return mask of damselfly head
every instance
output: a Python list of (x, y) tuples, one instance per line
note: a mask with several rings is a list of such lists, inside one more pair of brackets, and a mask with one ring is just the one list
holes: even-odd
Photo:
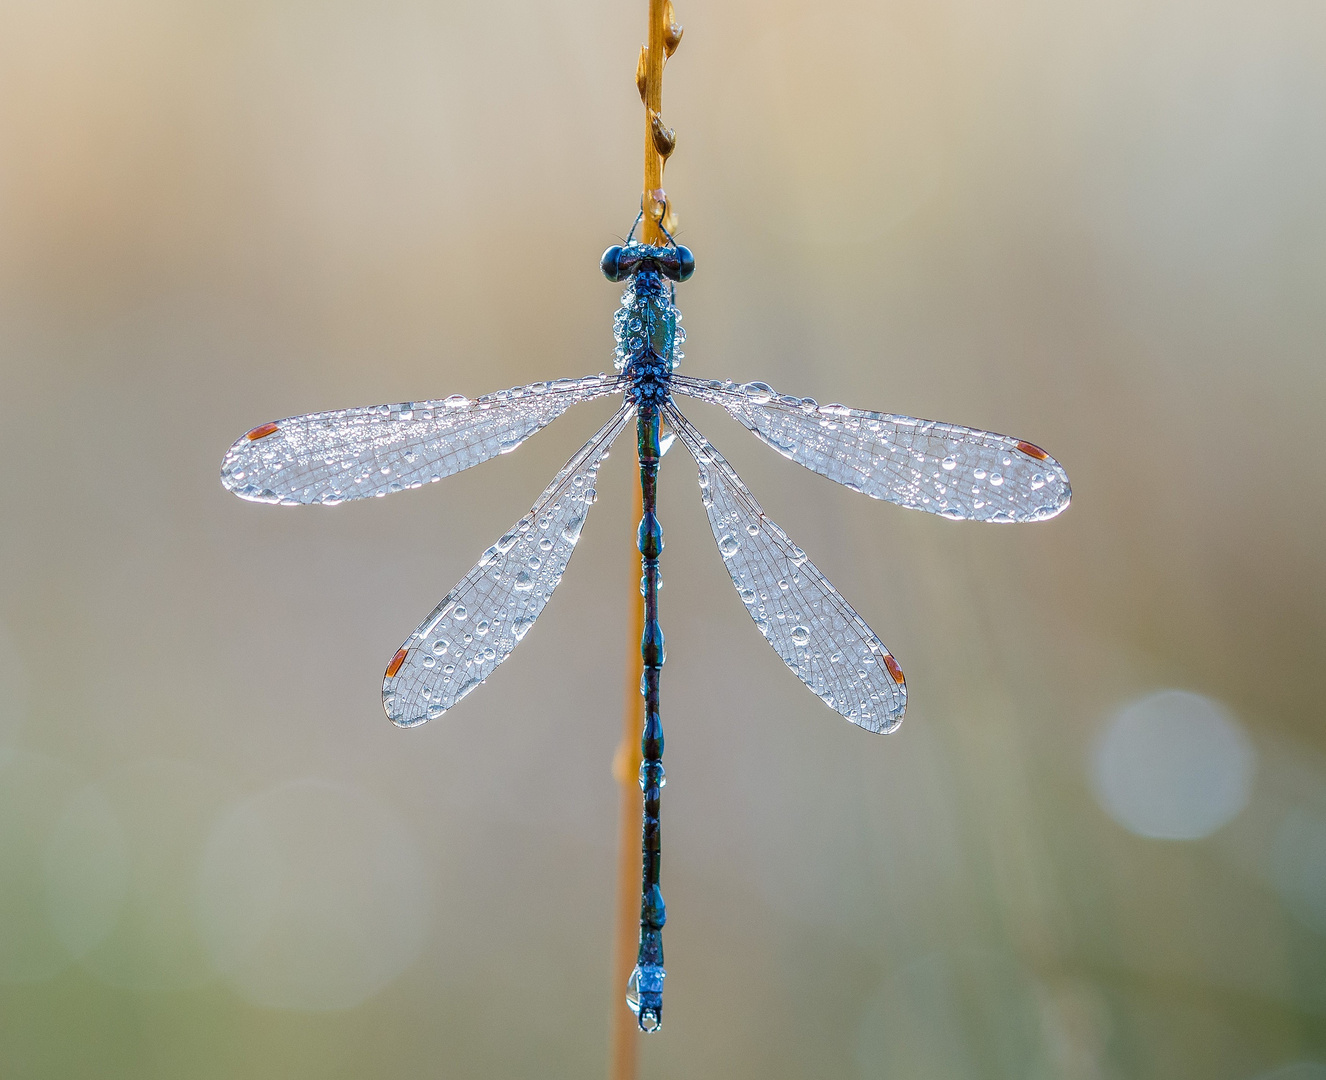
[(601, 269), (607, 279), (614, 282), (619, 282), (648, 270), (652, 270), (673, 281), (687, 281), (696, 269), (693, 253), (686, 246), (674, 245), (658, 247), (633, 243), (625, 246), (615, 245), (607, 249), (601, 259)]

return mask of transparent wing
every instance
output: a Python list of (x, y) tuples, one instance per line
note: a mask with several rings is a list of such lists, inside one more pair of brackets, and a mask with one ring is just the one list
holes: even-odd
[(895, 660), (870, 628), (778, 526), (768, 519), (732, 467), (673, 405), (666, 406), (668, 417), (679, 438), (697, 461), (703, 503), (726, 568), (757, 627), (795, 675), (832, 708), (857, 725), (874, 732), (887, 733), (899, 726), (905, 710), (906, 690), (903, 675)]
[(813, 400), (782, 396), (763, 383), (733, 384), (673, 375), (674, 391), (724, 407), (736, 420), (777, 451), (813, 471), (870, 496), (955, 519), (1000, 522), (1028, 522), (1052, 518), (1069, 505), (1071, 491), (1066, 471), (1038, 446), (994, 433), (902, 416), (861, 411), (835, 404), (819, 406)]
[(633, 406), (625, 406), (567, 463), (527, 514), (491, 547), (402, 646), (388, 666), (383, 686), (383, 705), (390, 720), (407, 728), (439, 716), (485, 680), (523, 639), (561, 579), (595, 496), (596, 473), (612, 442), (633, 415)]
[(579, 379), (533, 384), (487, 395), (472, 401), (459, 395), (442, 400), (407, 403), (308, 414), (258, 426), (237, 441), (225, 455), (221, 472), (222, 485), (242, 498), (265, 503), (334, 505), (348, 499), (383, 495), (439, 479), (511, 450), (574, 404), (618, 391), (621, 377), (598, 374)]

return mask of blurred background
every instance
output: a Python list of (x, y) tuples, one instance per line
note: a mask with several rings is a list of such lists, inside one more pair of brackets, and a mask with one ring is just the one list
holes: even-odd
[[(1326, 467), (1321, 440), (1326, 391), (1326, 10), (1310, 0), (932, 0), (676, 3), (687, 34), (665, 80), (664, 116), (679, 138), (666, 180), (699, 271), (683, 289), (689, 374), (769, 382), (785, 392), (998, 430), (1042, 444), (1070, 470), (1074, 506), (1051, 524), (1005, 529), (958, 524), (864, 499), (786, 462), (708, 406), (687, 407), (761, 500), (895, 651), (910, 680), (908, 721), (887, 739), (852, 728), (805, 691), (761, 640), (722, 570), (684, 453), (669, 455), (659, 485), (665, 529), (667, 1014), (665, 1031), (644, 1044), (642, 1076), (936, 1080), (1322, 1080), (1326, 1075)], [(556, 599), (510, 662), (444, 720), (402, 732), (381, 715), (380, 673), (399, 643), (614, 407), (579, 408), (512, 454), (411, 495), (329, 509), (246, 505), (219, 486), (221, 454), (247, 428), (307, 410), (465, 394), (609, 369), (617, 294), (596, 267), (638, 206), (642, 118), (633, 80), (645, 2), (490, 0), (6, 0), (0, 22), (0, 1075), (29, 1078), (601, 1077), (621, 988), (609, 977), (618, 795), (612, 778), (636, 590), (631, 455), (619, 448), (601, 476), (600, 501)]]

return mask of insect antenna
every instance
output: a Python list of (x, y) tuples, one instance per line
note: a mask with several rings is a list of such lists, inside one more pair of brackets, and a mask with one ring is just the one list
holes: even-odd
[(644, 216), (643, 197), (642, 195), (642, 206), (640, 212), (634, 222), (623, 246), (629, 245), (633, 240), (634, 234), (636, 229), (640, 224)]

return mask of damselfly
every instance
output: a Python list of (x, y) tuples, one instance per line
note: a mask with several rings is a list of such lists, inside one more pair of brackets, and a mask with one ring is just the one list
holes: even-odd
[(223, 459), (222, 483), (242, 499), (286, 505), (330, 504), (420, 487), (509, 451), (577, 403), (622, 393), (623, 406), (567, 463), (528, 512), (488, 550), (397, 651), (387, 666), (381, 695), (388, 718), (404, 728), (437, 718), (485, 681), (528, 633), (560, 581), (595, 499), (595, 477), (615, 438), (635, 419), (644, 514), (636, 536), (642, 560), (645, 629), (642, 641), (644, 718), (640, 783), (644, 793), (642, 893), (639, 954), (627, 994), (642, 1030), (656, 1030), (661, 1022), (665, 908), (660, 890), (659, 795), (665, 782), (659, 690), (665, 647), (657, 610), (662, 532), (656, 512), (656, 479), (660, 460), (675, 437), (696, 460), (703, 503), (725, 567), (758, 629), (794, 674), (828, 706), (868, 732), (891, 733), (902, 720), (907, 693), (901, 668), (880, 640), (799, 548), (764, 512), (728, 462), (679, 410), (678, 396), (719, 404), (750, 432), (790, 459), (857, 492), (956, 520), (1027, 522), (1051, 518), (1067, 507), (1071, 492), (1065, 470), (1036, 445), (989, 432), (782, 395), (765, 384), (702, 380), (675, 374), (685, 337), (674, 289), (694, 272), (693, 254), (672, 240), (662, 247), (633, 242), (634, 229), (624, 245), (609, 248), (600, 264), (608, 280), (627, 283), (615, 321), (615, 373), (532, 384), (471, 399), (460, 397), (310, 414), (261, 425), (238, 440)]

